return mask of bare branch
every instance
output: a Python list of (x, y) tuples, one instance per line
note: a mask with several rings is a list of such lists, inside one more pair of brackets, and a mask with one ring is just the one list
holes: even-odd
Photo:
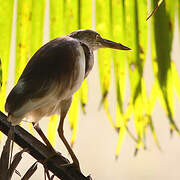
[[(18, 145), (24, 149), (26, 148), (28, 153), (33, 157), (39, 162), (42, 164), (46, 159), (52, 155), (52, 152), (42, 143), (29, 133), (21, 127), (19, 126), (15, 126), (14, 131), (14, 140)], [(73, 166), (65, 166), (67, 165), (64, 165), (69, 163), (69, 161), (59, 153), (56, 157), (52, 158), (48, 161), (46, 163), (46, 167), (56, 176), (62, 180), (90, 180), (91, 178), (90, 176), (86, 177)], [(7, 116), (0, 111), (0, 131), (1, 131), (6, 135), (7, 135), (10, 128), (10, 124), (7, 120)]]

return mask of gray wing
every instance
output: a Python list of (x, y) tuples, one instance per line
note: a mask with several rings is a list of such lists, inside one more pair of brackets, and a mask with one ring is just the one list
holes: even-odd
[[(18, 111), (26, 105), (29, 101), (45, 97), (49, 91), (53, 89), (54, 85), (61, 84), (61, 88), (66, 88), (69, 84), (71, 80), (72, 76), (74, 72), (74, 66), (76, 59), (77, 53), (79, 53), (74, 50), (81, 45), (79, 44), (81, 43), (66, 36), (65, 37), (56, 39), (51, 41), (38, 50), (29, 61), (20, 78), (16, 85), (12, 90), (8, 96), (6, 101), (5, 108), (6, 112), (12, 114)], [(25, 110), (28, 112), (35, 107), (31, 106)], [(37, 104), (33, 106), (38, 106)], [(43, 102), (38, 101), (41, 103)]]

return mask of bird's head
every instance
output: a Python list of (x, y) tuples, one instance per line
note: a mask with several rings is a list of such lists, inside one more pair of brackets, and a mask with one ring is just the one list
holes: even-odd
[(131, 49), (119, 43), (114, 42), (106, 39), (102, 38), (100, 34), (99, 34), (95, 31), (87, 29), (81, 29), (83, 30), (78, 30), (73, 32), (68, 35), (71, 37), (77, 39), (82, 42), (86, 44), (91, 48), (94, 50), (96, 50), (100, 48), (109, 48), (123, 50), (131, 50)]

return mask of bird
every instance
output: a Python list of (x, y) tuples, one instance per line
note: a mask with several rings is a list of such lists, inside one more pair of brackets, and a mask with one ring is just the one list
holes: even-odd
[(79, 161), (65, 137), (64, 135), (63, 126), (65, 118), (71, 105), (73, 95), (80, 87), (82, 83), (92, 69), (94, 62), (94, 51), (100, 48), (110, 48), (120, 50), (131, 50), (131, 49), (119, 43), (102, 38), (100, 34), (93, 30), (89, 29), (79, 29), (67, 35), (59, 37), (50, 41), (44, 45), (30, 58), (17, 83), (10, 92), (6, 99), (5, 110), (8, 114), (8, 120), (12, 126), (16, 126), (22, 121), (27, 121), (32, 123), (34, 128), (50, 150), (54, 151), (54, 149), (44, 134), (39, 125), (39, 121), (44, 117), (47, 117), (56, 114), (60, 114), (60, 119), (57, 131), (60, 138), (64, 144), (72, 159), (72, 163), (80, 172), (80, 166)]

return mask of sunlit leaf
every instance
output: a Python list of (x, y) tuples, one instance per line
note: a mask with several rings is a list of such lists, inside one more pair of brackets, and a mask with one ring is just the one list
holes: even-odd
[(177, 95), (178, 93), (179, 101), (180, 99), (180, 77), (177, 71), (177, 69), (173, 61), (171, 62), (172, 74), (173, 83), (176, 89)]
[[(78, 29), (81, 23), (81, 11), (79, 15), (78, 9), (81, 10), (81, 1), (79, 0), (70, 1), (72, 0), (67, 0), (65, 1), (64, 2), (64, 29), (66, 34), (67, 34)], [(73, 95), (73, 99), (72, 104), (69, 111), (68, 116), (69, 122), (72, 129), (71, 145), (73, 145), (74, 142), (76, 138), (77, 133), (77, 129), (79, 116), (79, 108), (80, 94), (80, 90)]]
[(11, 37), (12, 25), (12, 21), (13, 9), (14, 1), (10, 0), (5, 0), (7, 1), (1, 0), (0, 1), (0, 28), (0, 54), (2, 73), (2, 86), (0, 90), (0, 100), (1, 98), (0, 109), (2, 111), (4, 111), (4, 107), (6, 95), (6, 86), (8, 77), (9, 61), (10, 45)]
[(25, 67), (30, 57), (30, 46), (31, 42), (29, 36), (30, 38), (31, 33), (32, 21), (32, 1), (18, 1), (17, 6), (17, 15), (16, 34), (16, 58), (15, 77), (15, 82), (17, 82), (17, 81)]
[(80, 24), (79, 28), (82, 29), (91, 29), (92, 27), (92, 1), (90, 0), (86, 1), (88, 0), (79, 0), (81, 4), (80, 9), (80, 15), (79, 15), (81, 22), (80, 20)]
[(54, 39), (55, 38), (63, 35), (65, 26), (64, 23), (64, 1), (62, 0), (50, 0), (50, 29), (50, 39)]
[(133, 51), (127, 52), (128, 62), (129, 76), (130, 80), (131, 94), (131, 100), (133, 104), (133, 108), (136, 130), (138, 138), (137, 140), (136, 153), (142, 144), (143, 147), (144, 145), (143, 140), (145, 132), (147, 121), (144, 115), (145, 113), (146, 115), (146, 108), (145, 110), (146, 105), (143, 104), (143, 99), (145, 99), (146, 93), (142, 94), (141, 78), (143, 77), (143, 69), (145, 61), (146, 54), (147, 48), (147, 24), (145, 20), (147, 11), (147, 1), (145, 0), (140, 2), (138, 1), (130, 1), (126, 0), (125, 3), (125, 9), (126, 17), (125, 15), (126, 29), (126, 35), (128, 43), (128, 44)]
[(158, 0), (158, 1), (155, 7), (151, 13), (147, 18), (146, 20), (150, 19), (151, 16), (155, 14), (155, 12), (156, 12), (163, 1), (164, 0)]
[(125, 126), (122, 126), (119, 131), (119, 135), (116, 148), (116, 151), (115, 154), (117, 158), (120, 152), (123, 141), (126, 133), (126, 129)]
[[(101, 104), (106, 101), (108, 100), (106, 99), (109, 92), (110, 85), (111, 79), (111, 69), (112, 57), (112, 53), (111, 49), (100, 49), (98, 52), (98, 56), (99, 72), (100, 82), (102, 94), (102, 97)], [(112, 18), (111, 20), (112, 14), (111, 16), (112, 10), (112, 6), (110, 6), (110, 1), (108, 0), (103, 0), (105, 1), (99, 0), (97, 0), (96, 3), (96, 26), (97, 32), (101, 34), (103, 37), (108, 38), (110, 39), (112, 36), (112, 29), (111, 31), (112, 23)], [(108, 103), (104, 104), (104, 105), (106, 112), (109, 112), (107, 104)], [(110, 120), (112, 123), (111, 119), (110, 117)], [(110, 114), (107, 115), (110, 116)]]
[[(92, 3), (91, 1), (87, 1), (79, 0), (79, 19), (78, 17), (79, 21), (78, 26), (79, 26), (78, 29), (91, 29), (92, 27), (92, 14), (91, 16), (92, 10)], [(82, 84), (81, 88), (80, 89), (80, 97), (81, 107), (84, 113), (86, 112), (85, 107), (87, 103), (88, 99), (88, 82), (86, 78)]]
[(149, 123), (150, 127), (154, 140), (154, 141), (159, 149), (161, 150), (161, 147), (158, 139), (156, 133), (154, 126), (153, 121), (151, 117), (149, 117), (149, 121), (150, 119)]
[(31, 56), (42, 46), (43, 36), (44, 21), (45, 7), (45, 0), (37, 0), (39, 1), (33, 0), (32, 3), (32, 28), (31, 35), (32, 33), (31, 40), (31, 49), (30, 54)]
[[(122, 114), (123, 112), (123, 105), (125, 93), (127, 71), (126, 64), (126, 55), (125, 57), (126, 51), (113, 51), (113, 59), (114, 67), (115, 81), (116, 89), (117, 105), (119, 106), (116, 106), (118, 112), (116, 116), (116, 126), (119, 126), (119, 124), (122, 120), (120, 116), (118, 115), (119, 113)], [(112, 35), (112, 39), (117, 42), (119, 42), (126, 45), (125, 42), (125, 30), (124, 13), (124, 9), (123, 0), (122, 0), (120, 4), (118, 0), (113, 0), (112, 3), (112, 30), (113, 34)]]
[[(64, 13), (63, 9), (64, 1), (62, 0), (50, 0), (50, 34), (50, 39), (53, 39), (63, 35), (64, 31), (63, 18), (63, 13)], [(48, 138), (52, 145), (56, 145), (55, 144), (56, 131), (54, 131), (56, 128), (59, 121), (58, 122), (58, 117), (59, 116), (55, 115), (51, 117), (50, 118), (48, 126)]]
[(66, 34), (71, 33), (71, 32), (76, 30), (78, 29), (79, 21), (78, 6), (78, 2), (80, 1), (76, 0), (72, 0), (74, 1), (69, 0), (65, 0), (67, 1), (64, 1), (63, 12), (64, 12), (63, 17), (64, 21), (64, 25), (63, 27)]
[(179, 28), (179, 35), (180, 33), (180, 0), (178, 0), (177, 5), (178, 3), (178, 16)]
[(73, 145), (77, 135), (77, 131), (79, 116), (79, 95), (80, 97), (79, 93), (80, 93), (79, 91), (77, 92), (73, 95), (73, 99), (70, 109), (68, 113), (68, 117), (69, 121), (72, 131), (71, 145)]
[(85, 107), (87, 103), (88, 97), (88, 84), (87, 80), (83, 80), (85, 81), (83, 82), (81, 87), (80, 90), (80, 99), (81, 107), (83, 111), (83, 113), (86, 113)]
[(58, 116), (56, 115), (52, 115), (54, 116), (51, 116), (49, 121), (48, 128), (48, 139), (52, 145), (53, 147), (55, 145), (56, 131), (57, 133), (56, 128), (57, 130), (57, 125), (59, 121)]
[[(174, 111), (173, 100), (172, 81), (170, 65), (171, 60), (170, 56), (172, 45), (172, 39), (174, 27), (174, 13), (171, 12), (175, 10), (174, 7), (174, 2), (172, 1), (165, 1), (162, 5), (160, 10), (154, 15), (154, 22), (153, 26), (154, 30), (154, 40), (152, 44), (155, 43), (152, 47), (153, 47), (152, 50), (153, 60), (158, 62), (157, 63), (157, 74), (155, 70), (155, 77), (158, 79), (160, 90), (162, 94), (163, 99), (159, 99), (162, 101), (160, 102), (164, 101), (166, 108), (168, 117), (169, 117), (171, 131), (174, 129), (179, 132), (178, 128), (173, 119), (173, 113)], [(152, 0), (152, 6), (156, 3), (155, 0)], [(163, 29), (168, 29), (168, 31), (163, 31)]]

